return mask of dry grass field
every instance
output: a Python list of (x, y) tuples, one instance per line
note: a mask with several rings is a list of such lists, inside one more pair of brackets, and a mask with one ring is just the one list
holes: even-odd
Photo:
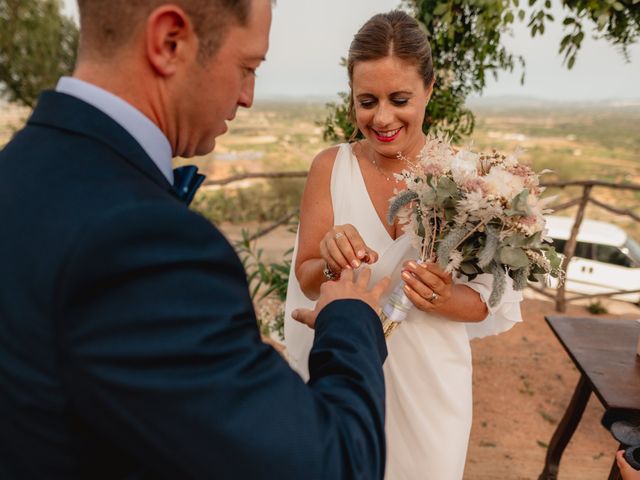
[(16, 105), (4, 103), (0, 99), (0, 148), (9, 141), (12, 136), (24, 123), (30, 112), (29, 108), (21, 107)]

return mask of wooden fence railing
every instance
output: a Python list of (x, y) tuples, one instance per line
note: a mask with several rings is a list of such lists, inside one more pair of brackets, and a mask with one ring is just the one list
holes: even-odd
[[(593, 189), (600, 188), (640, 192), (640, 185), (627, 183), (619, 183), (596, 180), (577, 180), (573, 181), (540, 182), (542, 187), (564, 189), (572, 187), (581, 187), (582, 191), (580, 195), (562, 203), (551, 206), (555, 213), (578, 206), (569, 238), (565, 244), (561, 268), (565, 272), (575, 252), (578, 232), (585, 216), (586, 207), (590, 204), (620, 216), (626, 216), (637, 222), (640, 222), (640, 216), (630, 209), (626, 209), (607, 204), (593, 197)], [(225, 186), (235, 182), (251, 179), (303, 178), (307, 176), (308, 171), (293, 171), (285, 172), (249, 173), (236, 175), (223, 179), (206, 181), (203, 186)], [(635, 293), (640, 290), (623, 290), (602, 294), (566, 296), (565, 284), (561, 283), (555, 294), (551, 294), (543, 289), (532, 287), (536, 291), (555, 300), (557, 312), (565, 312), (567, 303), (575, 300), (602, 297), (609, 297), (626, 293)], [(252, 236), (252, 239), (256, 239), (267, 234), (279, 226), (290, 221), (299, 211), (296, 209), (275, 222), (270, 226), (261, 230)]]
[[(548, 188), (557, 188), (564, 189), (570, 187), (581, 187), (582, 191), (579, 196), (561, 204), (551, 206), (555, 213), (576, 206), (578, 206), (569, 238), (565, 244), (561, 268), (565, 272), (575, 252), (578, 232), (584, 219), (586, 207), (591, 204), (617, 215), (626, 216), (640, 223), (640, 216), (631, 210), (613, 206), (598, 200), (592, 196), (594, 188), (605, 188), (615, 190), (623, 190), (640, 192), (640, 185), (623, 183), (618, 183), (594, 180), (577, 180), (570, 181), (543, 182), (542, 185)], [(569, 298), (566, 297), (566, 284), (561, 282), (555, 294), (556, 311), (565, 313), (567, 302), (582, 299), (613, 296), (625, 293), (634, 293), (638, 291), (621, 290), (604, 294), (588, 295), (576, 295)]]

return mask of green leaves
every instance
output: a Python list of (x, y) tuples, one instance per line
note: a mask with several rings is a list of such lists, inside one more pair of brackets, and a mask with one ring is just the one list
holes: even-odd
[(422, 193), (421, 201), (423, 205), (429, 205), (436, 204), (437, 200), (437, 193), (435, 189), (434, 188), (431, 188), (426, 190)]
[(434, 16), (441, 16), (443, 15), (450, 10), (450, 6), (449, 2), (444, 2), (440, 3), (434, 8), (433, 13)]
[(531, 210), (527, 202), (528, 202), (529, 190), (525, 189), (516, 196), (512, 201), (512, 208), (504, 211), (509, 216), (526, 216), (530, 214)]
[[(526, 21), (525, 2), (529, 5), (528, 27), (533, 38), (546, 33), (549, 22), (555, 21), (552, 11), (553, 3), (549, 0), (508, 1), (500, 0), (403, 0), (403, 5), (412, 9), (428, 34), (432, 49), (434, 67), (437, 77), (432, 97), (426, 109), (423, 130), (427, 132), (447, 132), (455, 143), (460, 143), (464, 137), (472, 133), (475, 125), (475, 116), (465, 105), (468, 96), (482, 93), (489, 78), (496, 77), (500, 71), (513, 72), (517, 69), (521, 71), (520, 79), (524, 81), (525, 66), (523, 57), (513, 54), (505, 47), (503, 34), (508, 33), (515, 20)], [(626, 53), (629, 45), (637, 41), (640, 35), (640, 0), (572, 0), (562, 2), (566, 16), (562, 22), (565, 30), (559, 50), (566, 68), (573, 69), (584, 38), (583, 26), (593, 22), (602, 37)], [(344, 94), (342, 105), (332, 105), (332, 110), (324, 125), (325, 138), (333, 140), (348, 139), (354, 129), (348, 118), (348, 95)]]
[(54, 87), (59, 77), (70, 73), (74, 68), (78, 39), (78, 30), (73, 21), (60, 13), (60, 3), (56, 0), (0, 0), (0, 90), (9, 100), (33, 107), (41, 90)]
[(458, 188), (454, 181), (448, 177), (445, 176), (440, 178), (437, 185), (436, 194), (436, 200), (439, 206), (443, 206), (446, 200), (453, 198), (457, 194)]
[(509, 266), (514, 269), (524, 268), (528, 266), (529, 262), (528, 258), (526, 254), (522, 248), (506, 246), (500, 248), (498, 256), (501, 263)]
[(558, 276), (558, 273), (560, 270), (562, 259), (560, 255), (556, 252), (555, 248), (549, 245), (547, 245), (542, 247), (542, 251), (549, 262), (551, 267), (551, 275), (555, 277)]
[(486, 241), (484, 247), (480, 251), (478, 255), (478, 265), (483, 268), (489, 265), (494, 259), (498, 251), (499, 245), (499, 238), (498, 233), (492, 226), (487, 226), (486, 229), (487, 236)]

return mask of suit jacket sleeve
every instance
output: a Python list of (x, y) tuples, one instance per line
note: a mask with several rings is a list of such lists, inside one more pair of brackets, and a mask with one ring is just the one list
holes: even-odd
[(310, 358), (310, 382), (306, 386), (271, 347), (261, 343), (242, 265), (225, 238), (203, 218), (188, 211), (181, 205), (146, 203), (106, 213), (76, 239), (65, 262), (55, 300), (55, 334), (65, 385), (78, 416), (161, 478), (214, 478), (377, 479), (384, 474), (384, 385), (382, 369), (386, 348), (377, 316), (366, 304), (356, 301), (338, 301), (328, 306), (318, 318), (316, 339)]

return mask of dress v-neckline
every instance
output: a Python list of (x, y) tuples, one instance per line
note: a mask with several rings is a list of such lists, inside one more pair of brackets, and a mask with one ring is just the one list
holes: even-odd
[[(376, 209), (372, 198), (367, 187), (358, 157), (353, 153), (352, 143), (347, 144), (352, 161), (355, 162), (355, 166), (357, 170), (358, 177), (360, 181), (361, 187), (365, 193), (372, 216), (375, 217), (375, 223), (384, 233), (385, 238), (387, 238), (389, 242), (387, 248), (392, 244), (396, 243), (400, 239), (405, 236), (404, 234), (400, 235), (394, 239), (385, 226)], [(381, 254), (384, 252), (378, 252)]]

